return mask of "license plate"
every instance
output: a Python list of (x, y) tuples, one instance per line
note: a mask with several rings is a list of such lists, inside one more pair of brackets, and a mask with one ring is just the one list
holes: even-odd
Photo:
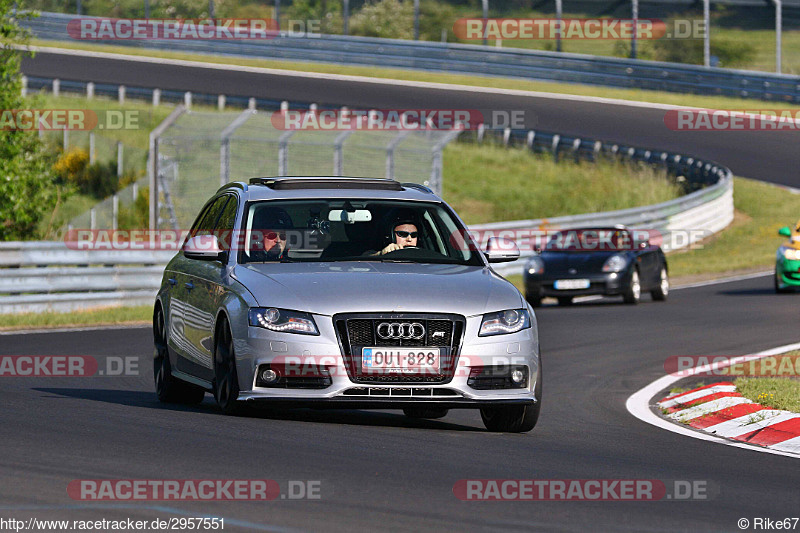
[(440, 348), (430, 348), (365, 347), (362, 350), (362, 371), (366, 373), (370, 372), (391, 373), (440, 373)]
[(559, 280), (555, 281), (554, 286), (555, 290), (566, 290), (585, 289), (590, 287), (590, 281), (587, 279), (570, 279), (566, 280)]

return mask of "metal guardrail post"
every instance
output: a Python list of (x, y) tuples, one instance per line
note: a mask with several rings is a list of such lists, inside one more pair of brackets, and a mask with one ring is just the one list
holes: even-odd
[(224, 94), (220, 94), (217, 98), (217, 105), (218, 111), (224, 111), (224, 110), (226, 106), (226, 97)]
[(124, 105), (125, 101), (126, 91), (126, 89), (124, 85), (120, 85), (118, 88), (118, 102), (120, 105)]
[(559, 153), (558, 153), (561, 136), (556, 133), (553, 137), (551, 144), (551, 151), (553, 156), (554, 162), (558, 162), (558, 157)]
[(52, 94), (55, 98), (60, 96), (60, 79), (56, 78), (57, 79), (53, 79), (52, 86)]
[(153, 90), (152, 97), (152, 104), (155, 108), (156, 107), (160, 105), (161, 90), (157, 88)]
[(192, 95), (191, 91), (186, 91), (184, 94), (184, 106), (188, 109), (190, 109), (192, 105)]
[(96, 161), (95, 138), (95, 134), (92, 130), (89, 133), (89, 163), (93, 165)]
[(187, 109), (182, 105), (178, 105), (162, 123), (157, 126), (149, 135), (148, 171), (150, 203), (149, 222), (149, 228), (153, 230), (157, 229), (158, 223), (158, 146), (160, 137)]
[(92, 82), (88, 82), (87, 85), (86, 90), (86, 94), (87, 100), (91, 100), (94, 98), (95, 88), (95, 84)]

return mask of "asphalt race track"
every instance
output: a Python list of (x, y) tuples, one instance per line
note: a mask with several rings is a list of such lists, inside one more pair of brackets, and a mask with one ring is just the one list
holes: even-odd
[[(729, 167), (735, 174), (800, 188), (800, 175), (789, 170), (800, 167), (800, 132), (746, 132), (724, 131), (700, 132), (672, 131), (664, 125), (665, 110), (562, 100), (553, 98), (414, 88), (394, 85), (320, 79), (312, 80), (306, 77), (227, 71), (135, 61), (124, 61), (40, 52), (33, 58), (25, 58), (22, 69), (26, 75), (147, 87), (157, 86), (164, 89), (265, 98), (323, 104), (347, 105), (355, 109), (462, 109), (481, 110), (488, 118), (490, 110), (523, 111), (526, 127), (678, 152), (717, 161)], [(753, 101), (746, 109), (770, 109), (769, 102)]]
[[(602, 531), (617, 532), (736, 531), (739, 518), (767, 517), (775, 520), (798, 515), (800, 500), (797, 460), (683, 437), (638, 421), (624, 409), (630, 394), (665, 374), (664, 361), (671, 355), (742, 355), (797, 341), (797, 311), (800, 295), (775, 296), (770, 276), (676, 291), (665, 304), (646, 301), (635, 307), (608, 300), (537, 310), (545, 376), (543, 413), (537, 428), (524, 435), (486, 433), (477, 411), (453, 411), (442, 421), (412, 421), (398, 411), (261, 410), (248, 417), (222, 417), (208, 394), (202, 406), (191, 408), (158, 404), (152, 388), (152, 335), (147, 327), (0, 336), (0, 355), (89, 355), (99, 358), (138, 357), (140, 374), (126, 377), (56, 378), (3, 378), (0, 390), (0, 517), (61, 519), (225, 517), (225, 531), (460, 531)], [(682, 133), (669, 131), (663, 124), (664, 111), (530, 96), (498, 95), (202, 69), (41, 54), (23, 64), (26, 75), (289, 100), (365, 108), (446, 108), (525, 111), (527, 126), (688, 153), (725, 163), (737, 174), (800, 187), (797, 133)], [(257, 502), (80, 502), (67, 496), (68, 483), (77, 479), (274, 479), (284, 491), (290, 481), (320, 481), (321, 497), (317, 500)], [(462, 502), (454, 496), (453, 485), (462, 479), (645, 479), (705, 482), (708, 499), (690, 501)]]
[[(4, 378), (0, 396), (0, 498), (3, 516), (71, 519), (132, 518), (144, 519), (212, 515), (226, 518), (226, 531), (378, 531), (441, 530), (500, 531), (737, 531), (738, 518), (794, 516), (800, 508), (797, 460), (688, 438), (640, 422), (627, 413), (624, 404), (629, 395), (665, 373), (663, 363), (669, 355), (744, 354), (796, 341), (796, 310), (800, 296), (775, 297), (769, 276), (674, 292), (666, 304), (646, 300), (638, 306), (626, 306), (614, 300), (577, 304), (570, 308), (546, 307), (537, 312), (546, 374), (543, 413), (538, 426), (527, 435), (486, 433), (477, 411), (454, 411), (441, 421), (412, 422), (397, 411), (265, 410), (245, 419), (220, 415), (210, 395), (198, 409), (159, 405), (152, 390), (151, 333), (145, 328), (1, 336), (0, 355), (48, 355), (137, 356), (142, 363), (139, 377), (45, 378)], [(256, 502), (100, 502), (87, 505), (69, 498), (65, 489), (72, 479), (274, 479), (284, 488), (290, 480), (319, 480), (322, 488), (320, 500)], [(708, 497), (706, 501), (463, 502), (454, 497), (453, 486), (460, 479), (507, 479), (646, 479), (706, 482)]]

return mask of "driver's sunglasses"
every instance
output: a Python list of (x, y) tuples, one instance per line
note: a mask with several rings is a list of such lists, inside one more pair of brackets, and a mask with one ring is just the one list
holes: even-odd
[(265, 233), (264, 237), (268, 240), (286, 240), (286, 234), (283, 232), (279, 233), (277, 232), (271, 231), (266, 233)]
[(417, 238), (418, 234), (418, 232), (416, 231), (412, 232), (397, 230), (396, 229), (395, 234), (400, 238)]

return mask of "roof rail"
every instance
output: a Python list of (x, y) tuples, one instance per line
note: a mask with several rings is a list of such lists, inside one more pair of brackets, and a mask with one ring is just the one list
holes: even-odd
[(400, 191), (404, 189), (399, 182), (385, 178), (339, 177), (326, 177), (262, 177), (250, 179), (250, 184), (266, 186), (274, 190), (322, 189), (364, 189)]
[(230, 182), (220, 187), (217, 192), (220, 192), (226, 189), (231, 188), (236, 188), (240, 189), (245, 192), (248, 190), (248, 185), (244, 182), (236, 181), (238, 182)]
[(435, 194), (432, 189), (424, 185), (418, 183), (410, 182), (402, 182), (400, 185), (406, 188), (411, 188), (415, 189), (432, 194)]

